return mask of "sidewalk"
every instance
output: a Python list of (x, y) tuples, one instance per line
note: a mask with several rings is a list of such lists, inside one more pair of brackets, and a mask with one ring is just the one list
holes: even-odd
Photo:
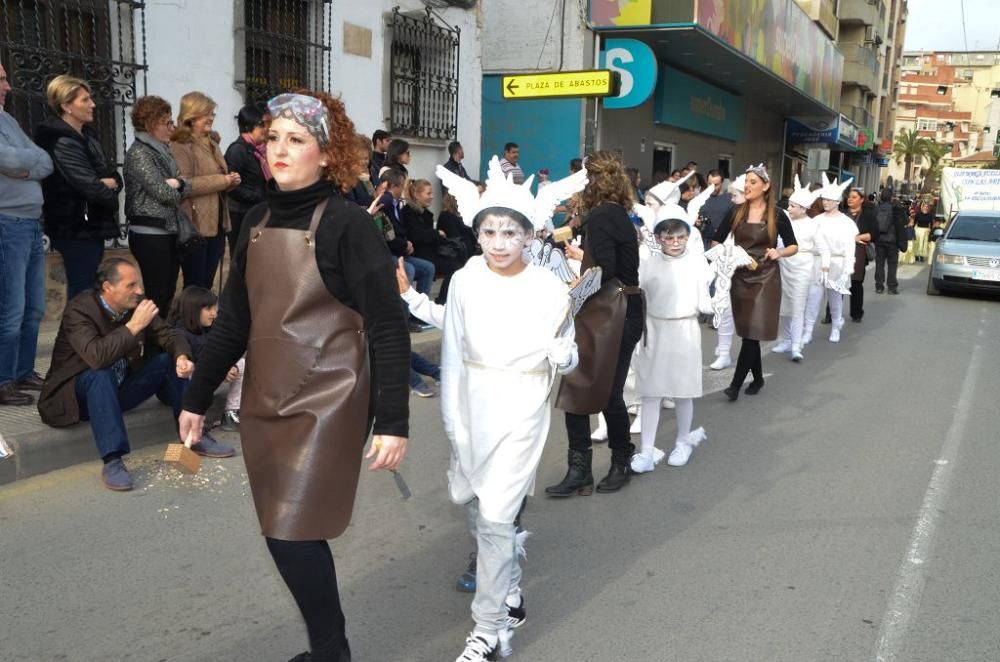
[[(0, 407), (0, 433), (14, 452), (13, 456), (0, 462), (0, 485), (81, 463), (98, 459), (89, 424), (83, 423), (67, 428), (52, 428), (42, 424), (36, 406)], [(174, 424), (170, 410), (153, 398), (136, 409), (125, 414), (125, 420), (132, 449), (174, 441)], [(41, 329), (36, 371), (44, 376), (48, 372), (53, 347), (58, 328), (58, 322), (44, 321)], [(440, 358), (440, 330), (431, 330), (411, 335), (413, 349), (436, 363)], [(220, 417), (221, 411), (218, 405), (209, 414), (209, 420)]]

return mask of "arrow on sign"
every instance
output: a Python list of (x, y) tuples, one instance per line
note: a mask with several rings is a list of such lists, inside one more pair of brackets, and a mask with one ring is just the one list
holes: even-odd
[(511, 78), (508, 82), (506, 89), (511, 95), (515, 95), (515, 90), (519, 89), (519, 86), (514, 84), (515, 79)]

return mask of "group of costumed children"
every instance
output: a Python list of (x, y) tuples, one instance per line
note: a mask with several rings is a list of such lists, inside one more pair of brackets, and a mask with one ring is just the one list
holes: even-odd
[[(520, 565), (527, 533), (520, 529), (519, 518), (527, 497), (531, 495), (550, 423), (550, 395), (556, 375), (572, 372), (579, 360), (572, 321), (573, 300), (564, 260), (541, 266), (531, 259), (539, 253), (537, 235), (550, 227), (554, 208), (587, 185), (586, 169), (541, 189), (537, 197), (531, 193), (531, 179), (520, 185), (504, 176), (496, 157), (490, 163), (484, 193), (475, 184), (440, 167), (436, 172), (458, 203), (460, 216), (473, 227), (483, 252), (454, 275), (446, 306), (437, 305), (408, 285), (404, 272), (399, 273), (401, 295), (415, 316), (443, 330), (441, 387), (443, 424), (452, 449), (448, 473), (450, 499), (466, 508), (470, 532), (477, 545), (472, 615), (475, 625), (457, 662), (478, 662), (512, 654), (512, 631), (526, 621)], [(703, 428), (693, 429), (693, 400), (702, 396), (701, 315), (714, 313), (717, 326), (728, 315), (725, 259), (708, 260), (695, 222), (712, 186), (690, 201), (686, 210), (679, 205), (679, 183), (666, 182), (652, 188), (632, 211), (644, 221), (637, 234), (641, 259), (639, 279), (647, 301), (644, 339), (636, 350), (632, 366), (642, 444), (630, 462), (633, 473), (650, 473), (665, 456), (671, 466), (685, 466), (696, 446), (707, 437)], [(787, 212), (800, 246), (799, 254), (781, 262), (782, 296), (779, 351), (787, 351), (800, 361), (802, 347), (809, 342), (822, 297), (827, 295), (834, 320), (832, 341), (842, 325), (842, 300), (853, 265), (855, 226), (836, 206), (846, 185), (828, 183), (821, 191), (810, 192), (797, 181)], [(677, 435), (669, 456), (654, 445), (662, 406), (676, 409)], [(811, 219), (805, 213), (818, 196), (829, 201), (822, 216)], [(718, 292), (712, 297), (708, 286), (715, 280)], [(721, 249), (709, 256), (730, 255)]]

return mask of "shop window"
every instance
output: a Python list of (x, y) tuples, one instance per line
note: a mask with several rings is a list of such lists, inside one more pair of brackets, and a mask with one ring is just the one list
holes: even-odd
[(36, 125), (50, 113), (46, 99), (46, 86), (57, 75), (68, 74), (89, 82), (96, 105), (94, 127), (107, 155), (121, 163), (124, 158), (128, 109), (140, 94), (136, 84), (141, 75), (143, 81), (141, 93), (145, 95), (145, 45), (144, 4), (131, 0), (0, 0), (0, 57), (13, 90), (6, 108), (30, 136)]
[(242, 48), (236, 48), (245, 58), (237, 64), (237, 86), (242, 89), (246, 103), (263, 102), (278, 94), (299, 88), (330, 90), (330, 73), (329, 68), (331, 24), (331, 0), (243, 0), (243, 16), (237, 16), (237, 38), (242, 37)]
[(431, 16), (430, 9), (417, 17), (401, 13), (398, 7), (393, 10), (389, 25), (391, 37), (389, 70), (390, 110), (390, 132), (394, 135), (440, 140), (453, 140), (457, 135), (459, 78), (460, 29), (437, 24)]

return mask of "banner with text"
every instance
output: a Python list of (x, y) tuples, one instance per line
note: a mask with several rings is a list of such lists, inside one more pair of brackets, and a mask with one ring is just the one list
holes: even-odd
[(699, 79), (666, 66), (662, 66), (655, 96), (654, 121), (733, 141), (742, 141), (745, 119), (745, 103), (743, 99)]

